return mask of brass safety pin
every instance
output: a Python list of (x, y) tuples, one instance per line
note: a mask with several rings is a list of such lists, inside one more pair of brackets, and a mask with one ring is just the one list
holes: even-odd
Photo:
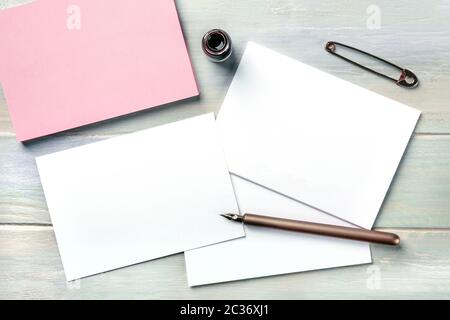
[[(416, 75), (411, 71), (407, 69), (398, 66), (386, 60), (369, 53), (353, 47), (338, 42), (330, 41), (325, 44), (326, 51), (344, 60), (365, 70), (390, 80), (396, 83), (397, 85), (408, 88), (413, 88), (418, 85), (419, 81)], [(396, 79), (372, 69), (358, 63), (337, 53), (336, 52), (337, 46), (341, 46), (355, 51), (368, 56), (382, 62), (395, 68), (401, 71), (400, 78)]]

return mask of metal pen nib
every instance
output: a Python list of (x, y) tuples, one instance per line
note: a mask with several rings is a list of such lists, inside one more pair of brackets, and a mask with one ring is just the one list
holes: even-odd
[(228, 220), (237, 221), (235, 222), (240, 222), (244, 221), (244, 216), (236, 214), (230, 213), (226, 214), (222, 214), (220, 215), (228, 219)]

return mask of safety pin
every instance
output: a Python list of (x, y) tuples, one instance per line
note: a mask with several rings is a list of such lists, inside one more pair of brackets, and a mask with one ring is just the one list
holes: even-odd
[[(369, 53), (353, 47), (338, 42), (330, 41), (326, 43), (325, 48), (328, 52), (339, 57), (344, 60), (365, 70), (390, 80), (394, 82), (398, 85), (403, 87), (412, 88), (416, 87), (418, 85), (419, 81), (416, 75), (411, 71), (407, 69), (398, 66), (386, 60)], [(337, 46), (341, 46), (358, 52), (366, 55), (400, 70), (401, 72), (399, 79), (396, 79), (360, 64), (341, 55), (336, 52)]]

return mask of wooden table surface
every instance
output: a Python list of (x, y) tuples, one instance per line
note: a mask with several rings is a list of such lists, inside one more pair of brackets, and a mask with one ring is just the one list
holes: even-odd
[[(233, 0), (178, 0), (177, 5), (200, 88), (202, 98), (154, 110), (150, 110), (54, 135), (26, 144), (17, 143), (11, 124), (4, 95), (0, 90), (0, 299), (24, 298), (29, 299), (108, 299), (112, 298), (139, 299), (237, 299), (384, 298), (450, 298), (450, 1), (399, 1)], [(35, 156), (84, 144), (213, 111), (217, 113), (237, 66), (233, 61), (224, 65), (210, 63), (201, 53), (200, 40), (205, 31), (215, 27), (222, 27), (230, 33), (234, 41), (235, 55), (237, 62), (248, 39), (255, 41), (347, 80), (418, 109), (423, 113), (376, 223), (376, 229), (399, 233), (404, 243), (398, 248), (372, 246), (373, 264), (285, 275), (193, 288), (187, 286), (183, 254), (177, 255), (117, 270), (66, 284), (51, 223), (34, 161)], [(335, 40), (360, 47), (413, 70), (421, 79), (421, 86), (414, 90), (407, 90), (352, 66), (326, 53), (322, 45), (328, 40)], [(0, 7), (5, 8), (29, 2), (24, 0), (0, 0)], [(0, 30), (0, 35), (9, 30)]]

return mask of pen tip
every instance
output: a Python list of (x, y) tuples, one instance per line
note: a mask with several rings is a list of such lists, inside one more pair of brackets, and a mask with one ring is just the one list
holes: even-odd
[(243, 217), (237, 214), (229, 213), (225, 214), (221, 214), (221, 216), (229, 220), (236, 221), (243, 221)]

